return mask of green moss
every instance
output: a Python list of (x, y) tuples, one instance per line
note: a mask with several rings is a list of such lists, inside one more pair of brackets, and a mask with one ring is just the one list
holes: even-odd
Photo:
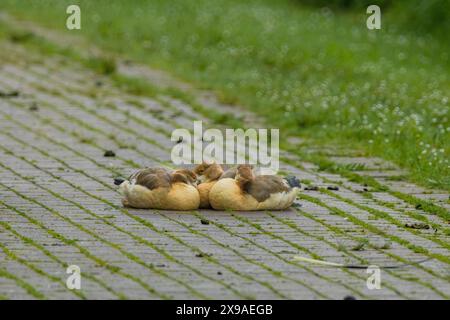
[(115, 73), (117, 69), (116, 63), (114, 59), (109, 57), (92, 56), (94, 57), (90, 57), (85, 60), (85, 65), (96, 72), (105, 75), (110, 75)]
[[(320, 240), (340, 252), (345, 253), (344, 257), (351, 257), (365, 264), (369, 264), (368, 261), (354, 254), (347, 249), (344, 245), (340, 243), (336, 244), (320, 236), (317, 236), (313, 233), (307, 232), (298, 226), (293, 222), (286, 219), (281, 218), (273, 214), (269, 215), (276, 220), (281, 222), (287, 225), (294, 230), (303, 234), (311, 238), (315, 238)], [(396, 288), (389, 283), (385, 283), (385, 286), (399, 295), (404, 297), (403, 293), (399, 292)], [(344, 268), (343, 271), (344, 272), (357, 277), (363, 280), (366, 279), (362, 277), (357, 273), (355, 273), (350, 270)], [(351, 237), (359, 243), (365, 242), (368, 240), (361, 238)], [(311, 219), (311, 215), (310, 215), (303, 211), (297, 210), (299, 212)], [(336, 233), (342, 234), (344, 232), (340, 229), (335, 227), (339, 232)], [(390, 273), (395, 276), (392, 272), (388, 271), (386, 272)], [(318, 257), (319, 260), (323, 260), (322, 258)], [(370, 244), (367, 242), (368, 247)]]
[(20, 278), (10, 273), (5, 269), (0, 267), (0, 277), (7, 278), (13, 280), (28, 293), (35, 298), (41, 300), (46, 299), (46, 296), (36, 289), (31, 285), (27, 282)]
[(369, 242), (367, 239), (362, 239), (364, 240), (360, 240), (356, 245), (351, 248), (352, 251), (361, 251), (365, 250), (365, 248)]
[[(375, 217), (382, 218), (396, 225), (401, 228), (404, 228), (404, 224), (402, 223), (386, 212), (374, 209), (368, 206), (359, 204), (347, 198), (345, 198), (327, 190), (321, 190), (322, 192), (347, 203), (366, 211), (370, 213)], [(444, 240), (441, 240), (429, 235), (423, 234), (415, 230), (411, 230), (406, 228), (408, 231), (437, 243), (445, 248), (450, 249), (450, 244)], [(426, 218), (417, 214), (411, 214), (408, 216), (412, 217), (421, 216), (418, 220), (427, 222), (431, 224), (435, 229), (439, 230), (443, 230), (446, 235), (449, 231), (449, 229), (442, 226), (438, 224), (429, 222)]]
[[(8, 223), (0, 221), (0, 225), (6, 230), (7, 230), (13, 234), (22, 241), (27, 244), (31, 245), (36, 248), (42, 252), (48, 257), (54, 261), (58, 263), (65, 269), (69, 264), (61, 260), (53, 254), (43, 246), (36, 242), (32, 239), (22, 235), (12, 228)], [(120, 299), (128, 299), (124, 294), (116, 292), (102, 281), (88, 273), (84, 272), (83, 277), (97, 283), (108, 291), (114, 294)], [(56, 239), (60, 239), (60, 237), (53, 237)]]
[[(249, 244), (253, 245), (266, 252), (274, 256), (284, 262), (290, 264), (300, 267), (310, 273), (318, 277), (331, 282), (336, 282), (336, 279), (330, 278), (318, 273), (314, 270), (305, 266), (296, 263), (290, 259), (287, 259), (278, 253), (262, 245), (250, 238), (244, 236), (240, 233), (235, 232), (230, 228), (219, 222), (211, 220), (211, 223), (232, 236), (241, 238), (246, 241), (246, 245), (242, 245), (239, 247), (248, 247)], [(320, 291), (318, 291), (306, 283), (302, 283), (302, 285), (308, 288), (320, 296), (326, 298)], [(366, 296), (357, 290), (355, 290), (352, 286), (348, 286), (339, 282), (341, 284), (351, 291), (356, 293), (362, 297)], [(204, 218), (199, 212), (195, 212), (194, 214), (201, 219)], [(245, 224), (238, 224), (237, 227), (244, 227), (247, 223)], [(273, 237), (273, 233), (268, 233), (268, 235)]]
[(335, 207), (330, 206), (315, 198), (304, 194), (300, 194), (299, 197), (303, 199), (319, 205), (337, 213), (337, 214), (346, 218), (350, 221), (357, 225), (361, 226), (367, 230), (391, 240), (402, 245), (416, 253), (420, 253), (430, 257), (432, 257), (445, 263), (450, 263), (450, 258), (444, 255), (436, 253), (429, 252), (426, 248), (413, 244), (408, 241), (397, 236), (395, 236), (385, 232), (378, 228), (359, 219), (354, 216), (343, 211)]
[(116, 73), (109, 78), (114, 81), (112, 82), (121, 89), (130, 94), (137, 95), (144, 95), (150, 97), (155, 97), (159, 91), (159, 90), (149, 82), (145, 80), (138, 78), (130, 77)]
[[(333, 233), (343, 235), (352, 239), (352, 240), (359, 241), (364, 239), (355, 236), (349, 235), (337, 226), (327, 223), (322, 219), (317, 218), (316, 216), (305, 211), (297, 209), (300, 214), (324, 226)], [(327, 240), (324, 240), (332, 246), (336, 248), (341, 248), (343, 252), (353, 257), (358, 259), (366, 264), (370, 264), (370, 262), (360, 257), (353, 254), (352, 252), (348, 251), (346, 247), (341, 244), (337, 245)], [(427, 281), (417, 280), (414, 281), (432, 290), (444, 298), (448, 299), (448, 296), (444, 293), (437, 289)], [(448, 282), (448, 279), (438, 274), (433, 270), (432, 270), (420, 265), (416, 265), (416, 267), (434, 276), (444, 280)], [(386, 251), (384, 251), (385, 254), (394, 259), (403, 263), (409, 263), (411, 262), (402, 257)], [(396, 277), (403, 279), (405, 279), (405, 276), (389, 270), (385, 271)], [(368, 245), (376, 249), (381, 249), (369, 243)]]
[[(1, 243), (0, 244), (0, 249), (2, 249), (5, 254), (5, 256), (20, 263), (36, 273), (37, 274), (46, 278), (53, 282), (58, 283), (64, 288), (66, 288), (65, 282), (59, 278), (48, 273), (44, 271), (38, 267), (34, 264), (30, 262), (26, 259), (20, 257), (15, 253), (7, 248), (6, 246)], [(73, 294), (83, 299), (85, 299), (86, 298), (83, 292), (78, 291), (74, 290), (76, 291), (69, 291)]]

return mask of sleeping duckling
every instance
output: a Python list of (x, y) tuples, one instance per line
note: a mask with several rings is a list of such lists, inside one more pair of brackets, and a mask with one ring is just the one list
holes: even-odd
[(250, 211), (259, 210), (280, 210), (288, 208), (294, 201), (299, 190), (300, 184), (297, 178), (293, 177), (284, 178), (273, 175), (264, 175), (254, 176), (251, 165), (238, 165), (235, 179), (229, 178), (221, 179), (213, 185), (209, 193), (209, 202), (214, 209), (221, 210), (229, 209), (234, 210)]
[(137, 171), (127, 180), (119, 179), (115, 179), (114, 183), (120, 186), (119, 190), (124, 197), (122, 203), (125, 207), (174, 210), (193, 210), (197, 209), (200, 203), (200, 196), (195, 186), (196, 180), (196, 175), (192, 171), (185, 169), (181, 169), (170, 172), (163, 168), (148, 168)]
[(223, 169), (221, 165), (214, 162), (210, 163), (204, 162), (196, 167), (195, 166), (194, 172), (198, 176), (197, 180), (199, 183), (197, 186), (200, 196), (200, 208), (211, 208), (209, 201), (209, 192), (214, 184), (219, 180), (225, 178), (234, 178), (237, 171), (237, 167), (233, 167), (225, 171)]
[(210, 208), (209, 199), (209, 192), (214, 184), (220, 179), (224, 172), (221, 166), (215, 162), (211, 163), (203, 162), (203, 163), (195, 167), (194, 172), (198, 177), (199, 184), (197, 185), (197, 189), (200, 195), (200, 208)]

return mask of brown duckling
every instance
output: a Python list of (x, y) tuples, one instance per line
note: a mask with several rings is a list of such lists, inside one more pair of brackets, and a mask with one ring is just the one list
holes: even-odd
[(224, 172), (221, 165), (214, 162), (212, 163), (203, 162), (203, 163), (199, 165), (194, 168), (194, 173), (197, 175), (199, 184), (197, 185), (197, 189), (200, 195), (200, 208), (210, 208), (209, 199), (209, 192), (214, 184), (220, 179)]
[(263, 175), (255, 176), (250, 165), (238, 165), (235, 178), (223, 178), (216, 182), (212, 187), (209, 193), (209, 202), (214, 209), (220, 210), (224, 210), (228, 209), (233, 210), (251, 211), (258, 210), (280, 210), (288, 208), (294, 201), (299, 190), (300, 185), (298, 180), (294, 177), (283, 178), (275, 175)]
[(198, 208), (200, 203), (200, 197), (196, 187), (196, 174), (188, 169), (181, 169), (170, 172), (163, 168), (146, 168), (133, 173), (128, 180), (119, 179), (115, 179), (114, 183), (119, 186), (119, 190), (123, 196), (122, 203), (125, 207), (173, 210), (194, 210)]

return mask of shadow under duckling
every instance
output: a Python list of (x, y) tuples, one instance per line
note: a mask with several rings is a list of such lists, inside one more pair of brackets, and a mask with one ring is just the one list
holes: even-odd
[(119, 186), (119, 192), (123, 195), (122, 204), (126, 207), (148, 209), (182, 210), (180, 211), (194, 210), (198, 208), (200, 203), (200, 196), (196, 186), (196, 174), (190, 170), (186, 169), (181, 169), (170, 172), (163, 168), (145, 168), (131, 175), (128, 180), (119, 179), (115, 179), (114, 183)]
[(213, 209), (220, 210), (234, 210), (245, 211), (268, 210), (282, 210), (291, 206), (295, 199), (300, 188), (300, 184), (297, 178), (293, 177), (284, 178), (274, 175), (261, 175), (255, 176), (250, 165), (238, 165), (234, 179), (227, 177), (221, 179), (214, 184), (209, 192), (209, 202)]

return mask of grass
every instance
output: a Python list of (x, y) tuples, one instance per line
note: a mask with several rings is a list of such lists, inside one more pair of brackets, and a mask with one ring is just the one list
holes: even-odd
[[(363, 150), (365, 155), (377, 155), (393, 161), (411, 172), (409, 178), (424, 185), (450, 190), (450, 126), (448, 90), (450, 69), (448, 43), (436, 35), (398, 31), (394, 15), (383, 16), (382, 31), (368, 31), (365, 26), (366, 11), (326, 11), (291, 1), (208, 1), (204, 0), (162, 1), (136, 1), (131, 5), (125, 1), (77, 1), (82, 11), (82, 31), (69, 31), (65, 29), (66, 9), (70, 1), (45, 0), (40, 2), (3, 0), (0, 7), (18, 16), (29, 18), (64, 32), (81, 35), (105, 50), (170, 72), (203, 88), (214, 90), (224, 102), (243, 105), (264, 116), (273, 127), (281, 128), (281, 137), (292, 135), (306, 137), (316, 146), (337, 145), (350, 145)], [(92, 60), (92, 64), (103, 73), (117, 77), (115, 64), (111, 60), (101, 61)], [(16, 42), (29, 40), (30, 35), (24, 34), (13, 37)], [(127, 83), (143, 94), (149, 88)]]

